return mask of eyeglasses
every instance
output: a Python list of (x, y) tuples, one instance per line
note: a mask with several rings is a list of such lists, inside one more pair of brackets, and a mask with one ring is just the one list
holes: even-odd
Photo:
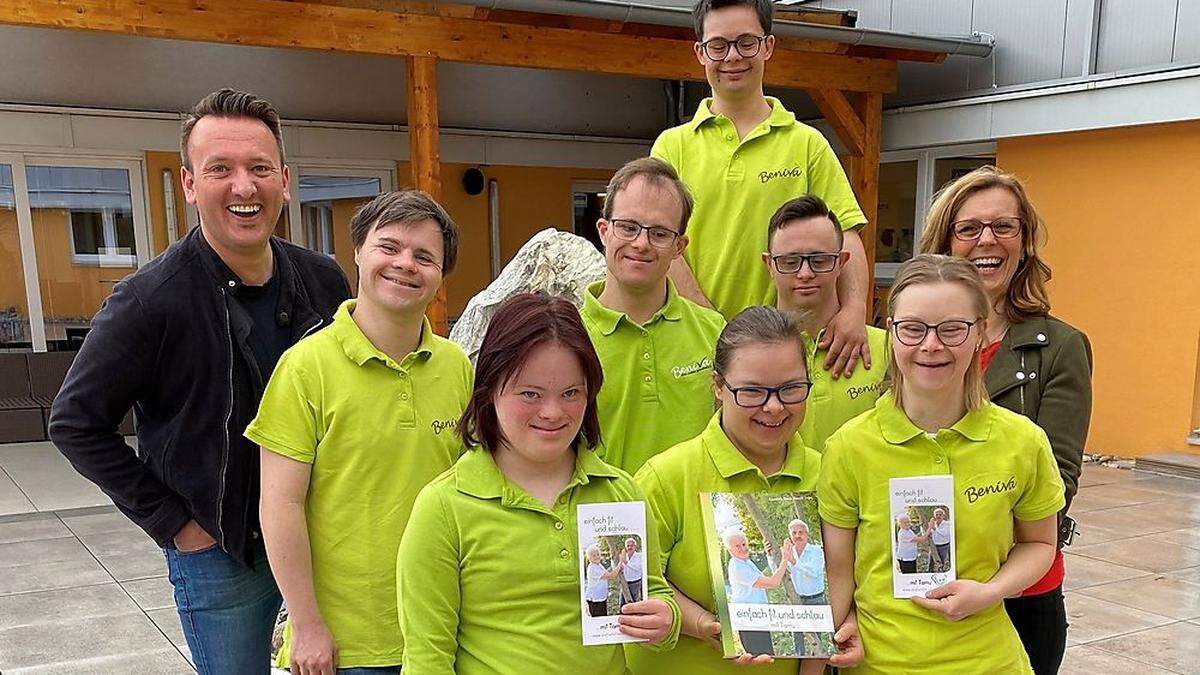
[(680, 234), (665, 227), (657, 226), (645, 226), (633, 220), (625, 219), (612, 219), (608, 222), (612, 225), (612, 231), (615, 237), (624, 241), (632, 242), (637, 240), (642, 230), (646, 230), (649, 243), (658, 248), (669, 248)]
[(813, 273), (828, 273), (835, 269), (839, 255), (838, 253), (815, 253), (813, 254), (781, 254), (770, 258), (776, 270), (781, 274), (794, 274), (799, 272), (806, 260), (810, 269)]
[(991, 229), (994, 237), (1000, 239), (1007, 239), (1019, 236), (1024, 225), (1020, 218), (1010, 217), (1004, 217), (988, 222), (972, 219), (956, 221), (951, 225), (953, 236), (962, 241), (975, 241), (980, 237), (985, 229)]
[(727, 382), (722, 385), (733, 394), (735, 402), (738, 406), (746, 408), (757, 408), (765, 406), (773, 394), (784, 405), (796, 404), (804, 402), (809, 394), (811, 383), (806, 381), (788, 382), (780, 387), (761, 387), (757, 386), (737, 387), (731, 387)]
[(719, 37), (711, 39), (700, 44), (702, 50), (706, 57), (712, 61), (724, 61), (729, 54), (731, 44), (737, 51), (743, 58), (751, 58), (757, 55), (761, 49), (761, 45), (767, 36), (758, 36), (750, 34), (744, 34), (732, 41)]
[(939, 341), (946, 347), (955, 347), (961, 345), (967, 340), (971, 328), (978, 321), (948, 320), (935, 324), (928, 324), (915, 320), (893, 321), (893, 330), (896, 337), (901, 343), (907, 346), (918, 346), (923, 343), (929, 331), (934, 330)]

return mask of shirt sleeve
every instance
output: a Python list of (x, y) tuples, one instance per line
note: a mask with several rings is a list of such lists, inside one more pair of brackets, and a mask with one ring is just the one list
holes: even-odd
[(671, 128), (662, 132), (657, 138), (652, 146), (650, 153), (651, 156), (666, 162), (678, 171), (679, 165), (679, 159), (677, 153), (674, 151), (677, 144), (672, 137)]
[(801, 578), (808, 581), (824, 578), (824, 558), (823, 553), (819, 555), (810, 554), (801, 556), (799, 560), (793, 565), (793, 569), (797, 571)]
[(1055, 514), (1065, 506), (1065, 490), (1046, 433), (1034, 425), (1033, 435), (1028, 436), (1035, 444), (1035, 456), (1023, 491), (1014, 506), (1014, 515), (1019, 519), (1025, 521), (1036, 521)]
[(398, 550), (396, 576), (398, 615), (404, 642), (404, 672), (421, 673), (455, 673), (461, 591), (460, 567), (461, 553), (457, 527), (436, 484), (421, 491), (417, 498)]
[(835, 433), (828, 441), (822, 458), (817, 487), (818, 509), (823, 520), (843, 529), (853, 529), (859, 526), (859, 504), (858, 487), (855, 475), (848, 465), (848, 460), (851, 449), (842, 439), (842, 434)]
[(678, 514), (677, 505), (673, 504), (669, 494), (652, 464), (648, 463), (637, 472), (634, 481), (645, 497), (647, 506), (647, 531), (654, 530), (659, 545), (658, 566), (652, 564), (647, 566), (647, 570), (657, 570), (664, 574), (674, 549), (681, 536), (682, 525)]
[[(664, 577), (665, 563), (661, 561), (662, 554), (653, 510), (647, 499), (646, 503), (646, 544), (644, 548), (645, 577), (649, 597), (664, 601), (670, 606), (672, 614), (672, 624), (668, 635), (657, 644), (639, 643), (654, 651), (668, 651), (676, 647), (681, 627), (681, 614), (673, 592)], [(634, 485), (639, 498), (645, 498)]]
[(752, 563), (746, 563), (731, 557), (728, 569), (729, 580), (731, 585), (751, 587), (763, 576), (760, 570), (754, 567)]
[(821, 198), (836, 216), (843, 230), (854, 229), (866, 223), (866, 218), (857, 202), (850, 184), (840, 161), (825, 137), (814, 130), (814, 136), (808, 147), (808, 161), (809, 192)]
[(270, 379), (262, 397), (257, 415), (244, 432), (245, 437), (272, 452), (310, 465), (315, 459), (317, 446), (323, 436), (319, 423), (321, 415), (319, 397), (303, 364), (305, 354), (293, 348), (284, 353)]

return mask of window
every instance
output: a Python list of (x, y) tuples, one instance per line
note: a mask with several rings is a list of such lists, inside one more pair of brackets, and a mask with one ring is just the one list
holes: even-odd
[(589, 181), (585, 182), (577, 182), (572, 185), (573, 225), (573, 233), (587, 239), (599, 250), (603, 251), (596, 224), (602, 216), (607, 187), (605, 183)]
[(122, 209), (71, 209), (68, 213), (71, 232), (72, 250), (72, 261), (79, 264), (95, 264), (109, 266), (136, 266), (136, 259), (132, 210)]
[(302, 206), (302, 216), (305, 229), (305, 240), (311, 249), (331, 257), (335, 256), (333, 225), (333, 207), (330, 201), (309, 202)]
[(71, 248), (71, 263), (82, 265), (137, 267), (137, 248), (134, 232), (133, 206), (128, 169), (58, 166), (30, 166), (26, 167), (30, 206), (38, 223), (48, 225), (55, 220), (65, 221)]

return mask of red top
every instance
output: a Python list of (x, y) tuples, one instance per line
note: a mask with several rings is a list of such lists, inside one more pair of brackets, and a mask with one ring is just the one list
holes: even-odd
[[(1021, 596), (1024, 597), (1040, 595), (1051, 591), (1059, 587), (1063, 584), (1065, 577), (1064, 557), (1060, 548), (1055, 551), (1055, 557), (1047, 573), (1038, 581), (1022, 592)], [(998, 351), (1002, 341), (998, 340), (983, 348), (980, 353), (981, 371), (985, 372)]]

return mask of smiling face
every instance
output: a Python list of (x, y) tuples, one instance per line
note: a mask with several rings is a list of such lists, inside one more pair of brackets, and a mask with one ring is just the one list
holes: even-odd
[(523, 366), (494, 398), (497, 420), (505, 441), (500, 450), (515, 454), (523, 463), (537, 465), (553, 465), (561, 461), (566, 453), (573, 453), (573, 442), (580, 430), (587, 404), (587, 390), (584, 372), (576, 354), (556, 342), (545, 342), (532, 349)]
[(893, 318), (889, 319), (889, 330), (893, 321), (916, 320), (931, 325), (950, 320), (973, 322), (963, 343), (954, 347), (944, 346), (933, 329), (929, 329), (924, 339), (917, 346), (907, 346), (894, 337), (891, 341), (896, 366), (903, 377), (904, 396), (915, 394), (924, 398), (939, 397), (955, 389), (963, 391), (966, 372), (975, 358), (982, 341), (981, 322), (970, 291), (961, 284), (946, 282), (912, 284), (906, 288), (894, 301)]
[(627, 553), (631, 555), (637, 552), (637, 545), (635, 540), (631, 539), (627, 539), (625, 543), (625, 549)]
[(182, 168), (182, 183), (186, 200), (198, 208), (203, 234), (216, 251), (243, 254), (254, 253), (267, 245), (285, 203), (289, 200), (287, 167), (282, 164), (278, 145), (270, 130), (261, 120), (243, 117), (229, 118), (208, 115), (195, 124), (188, 141), (187, 152), (192, 168)]
[(897, 520), (900, 530), (906, 530), (911, 529), (911, 518), (906, 515), (900, 515)]
[[(1018, 236), (1006, 239), (997, 239), (990, 228), (986, 228), (977, 240), (966, 242), (950, 236), (950, 254), (969, 260), (976, 266), (989, 297), (994, 301), (1004, 296), (1021, 262), (1024, 231)], [(998, 186), (979, 191), (967, 198), (951, 220), (956, 221), (972, 219), (987, 223), (999, 218), (1021, 218), (1020, 205), (1016, 196), (1007, 188)]]
[[(642, 229), (634, 241), (624, 241), (617, 237), (610, 222), (602, 219), (596, 224), (604, 249), (607, 270), (616, 282), (631, 289), (646, 290), (661, 287), (665, 280), (672, 261), (681, 254), (687, 244), (687, 236), (677, 236), (669, 248), (660, 248), (650, 244), (648, 231)], [(612, 204), (612, 220), (632, 220), (646, 227), (661, 227), (676, 233), (680, 231), (683, 207), (678, 195), (670, 188), (650, 181), (639, 175), (615, 195)]]
[[(849, 254), (842, 252), (834, 226), (828, 218), (820, 216), (789, 221), (775, 232), (769, 244), (769, 250), (764, 259), (776, 288), (780, 308), (788, 310), (818, 310), (836, 301), (837, 295), (837, 281)], [(831, 272), (814, 273), (809, 262), (803, 263), (798, 271), (788, 274), (780, 273), (771, 258), (779, 256), (818, 253), (834, 253), (839, 255), (837, 265)]]
[(747, 539), (744, 535), (737, 535), (730, 538), (727, 543), (727, 547), (732, 557), (739, 559), (744, 560), (749, 558), (749, 547)]
[[(777, 461), (786, 450), (787, 444), (802, 423), (805, 411), (805, 402), (783, 405), (776, 394), (771, 395), (763, 406), (745, 409), (737, 404), (733, 392), (721, 384), (721, 375), (715, 375), (714, 391), (720, 405), (722, 428), (735, 446), (755, 464), (768, 464)], [(724, 375), (725, 383), (734, 388), (751, 386), (768, 387), (779, 387), (785, 384), (807, 380), (806, 368), (800, 345), (795, 341), (748, 344), (737, 348), (729, 362)]]
[(798, 548), (808, 543), (809, 533), (808, 529), (802, 524), (793, 524), (789, 530), (790, 538)]
[(587, 555), (590, 562), (594, 564), (600, 564), (602, 560), (601, 554), (599, 550), (594, 548), (587, 549)]
[(368, 303), (387, 312), (403, 314), (422, 314), (433, 299), (442, 280), (443, 240), (440, 228), (432, 219), (406, 223), (389, 223), (376, 226), (368, 232), (362, 246), (355, 253), (354, 258), (359, 270), (359, 303)]
[(767, 36), (756, 55), (750, 58), (742, 57), (732, 44), (742, 35), (762, 36), (765, 32), (754, 9), (746, 5), (733, 5), (710, 11), (705, 18), (702, 42), (720, 37), (731, 43), (725, 59), (721, 61), (710, 60), (705, 54), (698, 41), (694, 48), (696, 57), (704, 68), (708, 82), (717, 96), (735, 96), (761, 92), (765, 62), (770, 59), (775, 42), (774, 36)]

